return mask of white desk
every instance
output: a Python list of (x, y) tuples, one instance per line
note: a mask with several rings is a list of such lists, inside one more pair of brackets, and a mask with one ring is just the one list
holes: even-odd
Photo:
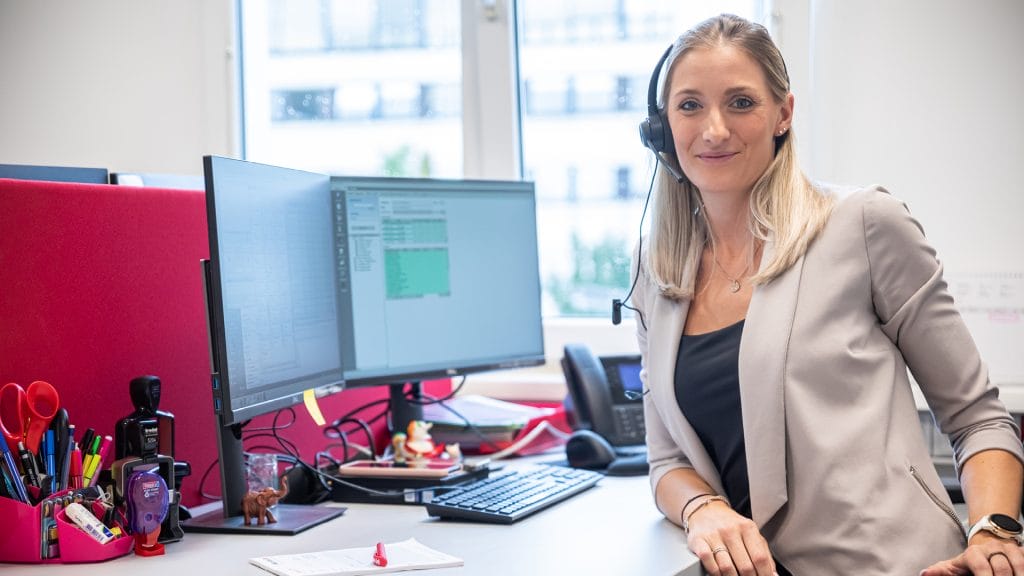
[(698, 559), (688, 551), (683, 531), (663, 518), (654, 505), (646, 477), (605, 477), (596, 487), (510, 526), (443, 521), (428, 517), (422, 506), (350, 504), (344, 516), (294, 536), (186, 534), (183, 541), (167, 545), (164, 557), (142, 558), (131, 555), (100, 564), (64, 565), (20, 565), (0, 564), (0, 573), (26, 575), (61, 574), (119, 576), (179, 576), (222, 575), (265, 576), (269, 574), (247, 563), (250, 557), (343, 548), (372, 546), (376, 541), (397, 541), (412, 537), (427, 545), (465, 560), (465, 567), (412, 572), (426, 576), (569, 574), (604, 575), (702, 575)]

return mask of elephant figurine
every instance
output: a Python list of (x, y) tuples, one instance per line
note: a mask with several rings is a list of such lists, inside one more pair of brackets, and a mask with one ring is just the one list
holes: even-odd
[(279, 491), (272, 488), (265, 488), (259, 491), (251, 491), (242, 497), (242, 507), (244, 519), (244, 524), (247, 526), (251, 525), (251, 521), (254, 517), (258, 525), (275, 523), (276, 519), (269, 509), (277, 503), (279, 499), (285, 496), (288, 490), (287, 477), (281, 477), (282, 487)]

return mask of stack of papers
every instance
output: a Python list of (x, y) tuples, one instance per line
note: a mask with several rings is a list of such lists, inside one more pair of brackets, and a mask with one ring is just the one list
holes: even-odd
[(384, 544), (387, 558), (387, 566), (377, 566), (372, 562), (376, 547), (353, 548), (298, 554), (258, 557), (252, 558), (248, 561), (254, 565), (279, 576), (353, 576), (377, 574), (413, 570), (464, 566), (464, 560), (433, 549), (418, 542), (413, 538), (401, 542)]
[[(433, 424), (430, 433), (435, 442), (447, 444), (458, 443), (463, 450), (475, 451), (481, 449), (485, 439), (492, 444), (489, 448), (506, 446), (513, 441), (522, 430), (530, 424), (550, 416), (557, 411), (553, 408), (542, 408), (513, 403), (477, 395), (456, 396), (443, 404), (430, 404), (423, 407), (423, 419)], [(467, 420), (476, 428), (479, 433), (473, 431), (467, 424)]]

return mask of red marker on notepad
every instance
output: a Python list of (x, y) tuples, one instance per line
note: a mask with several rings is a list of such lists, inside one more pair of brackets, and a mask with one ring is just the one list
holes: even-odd
[(381, 541), (376, 544), (376, 550), (373, 556), (373, 561), (374, 565), (382, 567), (387, 567), (387, 559), (384, 545)]

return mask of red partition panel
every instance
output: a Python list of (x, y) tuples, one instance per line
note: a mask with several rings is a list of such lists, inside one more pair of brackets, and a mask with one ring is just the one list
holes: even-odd
[[(200, 260), (208, 256), (205, 194), (197, 191), (8, 180), (0, 181), (0, 383), (46, 380), (59, 389), (63, 404), (80, 434), (87, 426), (112, 436), (116, 421), (134, 410), (128, 395), (128, 382), (138, 375), (155, 374), (163, 380), (161, 408), (176, 416), (176, 459), (191, 462), (193, 474), (182, 486), (184, 504), (199, 503), (199, 478), (216, 459), (215, 427), (209, 383), (209, 357)], [(327, 442), (300, 405), (296, 424), (283, 434), (297, 444), (304, 458), (311, 459)], [(365, 402), (386, 396), (386, 388), (348, 391), (320, 401), (329, 420)], [(219, 476), (212, 473), (205, 490), (218, 493)], [(259, 417), (253, 425), (269, 425), (269, 417)]]

